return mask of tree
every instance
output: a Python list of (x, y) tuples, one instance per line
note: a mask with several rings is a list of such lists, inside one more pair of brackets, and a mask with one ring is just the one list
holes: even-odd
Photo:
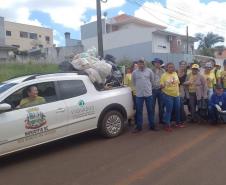
[(210, 32), (205, 35), (201, 33), (197, 33), (196, 36), (196, 38), (199, 42), (198, 50), (199, 54), (205, 55), (208, 56), (212, 56), (213, 58), (215, 49), (216, 48), (215, 45), (220, 42), (224, 42), (224, 38), (221, 36), (217, 34), (215, 34), (211, 32)]

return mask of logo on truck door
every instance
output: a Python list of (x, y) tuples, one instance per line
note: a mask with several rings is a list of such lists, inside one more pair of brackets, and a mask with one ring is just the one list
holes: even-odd
[(80, 107), (84, 107), (85, 105), (85, 104), (84, 100), (80, 100), (78, 104), (79, 104)]
[(35, 107), (35, 108), (28, 109), (27, 112), (27, 116), (25, 120), (25, 128), (28, 129), (36, 129), (40, 127), (41, 127), (47, 123), (46, 118), (46, 117), (43, 112), (40, 111), (39, 108)]
[(75, 106), (71, 111), (71, 113), (73, 117), (73, 119), (76, 119), (88, 116), (95, 114), (95, 110), (93, 105), (89, 105), (85, 104), (85, 101), (83, 100), (79, 100), (77, 104), (79, 106)]

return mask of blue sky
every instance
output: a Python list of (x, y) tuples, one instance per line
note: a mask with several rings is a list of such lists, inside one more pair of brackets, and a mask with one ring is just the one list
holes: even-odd
[[(65, 32), (69, 32), (71, 33), (71, 37), (76, 39), (80, 39), (80, 31), (65, 27), (63, 25), (54, 23), (54, 21), (52, 21), (50, 17), (47, 13), (43, 13), (39, 11), (33, 11), (30, 17), (32, 19), (36, 19), (40, 22), (45, 25), (48, 25), (48, 27), (55, 29), (63, 36)], [(119, 11), (122, 11), (126, 13), (126, 14), (133, 15), (135, 10), (138, 9), (138, 5), (133, 4), (129, 3), (127, 3), (121, 7), (119, 7), (107, 10), (108, 17), (110, 17), (117, 16)], [(84, 21), (88, 21), (87, 22), (91, 19), (91, 17), (96, 15), (96, 10), (87, 10), (86, 14), (85, 12), (85, 17)], [(164, 0), (160, 1), (165, 4), (165, 2)], [(61, 40), (61, 44), (65, 44), (63, 43), (62, 42), (62, 38)], [(102, 13), (104, 12), (106, 11), (102, 11)]]
[[(118, 15), (120, 11), (155, 23), (165, 25), (169, 31), (172, 31), (183, 34), (186, 26), (189, 26), (190, 35), (193, 35), (198, 32), (206, 33), (212, 31), (226, 37), (226, 0), (214, 0), (216, 1), (208, 0), (162, 0), (158, 1), (150, 0), (108, 0), (108, 3), (102, 3), (102, 12), (107, 12), (109, 18)], [(0, 16), (3, 16), (7, 20), (28, 24), (32, 24), (52, 28), (54, 31), (54, 42), (58, 45), (64, 45), (64, 32), (71, 32), (71, 38), (80, 39), (80, 25), (93, 19), (96, 14), (95, 5), (96, 0), (63, 0), (65, 1), (48, 0), (42, 1), (42, 5), (39, 0), (0, 0)], [(138, 5), (129, 1), (136, 1), (139, 5)], [(187, 17), (183, 15), (184, 13)]]

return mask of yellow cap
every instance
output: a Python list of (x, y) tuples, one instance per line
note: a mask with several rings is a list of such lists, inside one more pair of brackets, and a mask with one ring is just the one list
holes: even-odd
[(193, 64), (192, 67), (192, 69), (199, 69), (199, 65), (197, 64)]

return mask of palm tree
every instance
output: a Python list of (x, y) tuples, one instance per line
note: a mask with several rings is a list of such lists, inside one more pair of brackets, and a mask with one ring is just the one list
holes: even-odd
[(198, 50), (200, 54), (210, 56), (214, 56), (215, 46), (216, 44), (220, 42), (224, 42), (224, 38), (223, 37), (218, 35), (219, 34), (215, 34), (211, 32), (210, 32), (208, 33), (206, 34), (208, 35), (201, 34), (203, 33), (198, 33), (196, 34), (196, 38), (199, 42)]

